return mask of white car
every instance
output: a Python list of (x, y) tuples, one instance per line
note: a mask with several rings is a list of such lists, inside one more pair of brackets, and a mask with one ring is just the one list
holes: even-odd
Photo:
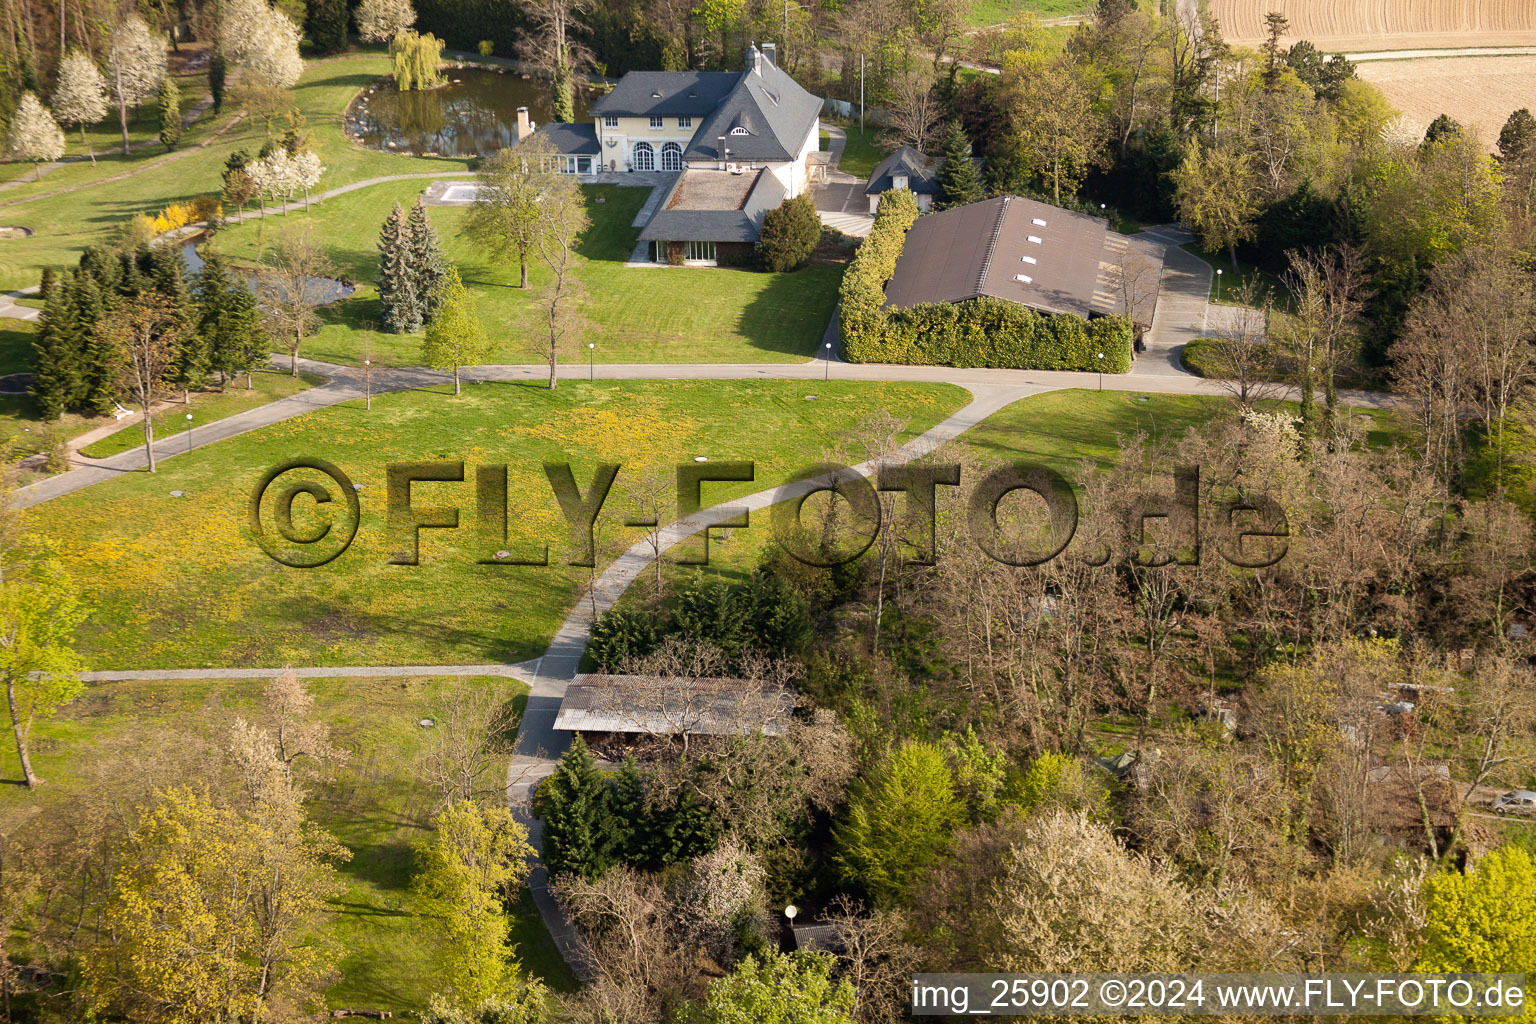
[(1529, 790), (1517, 790), (1495, 797), (1491, 802), (1491, 809), (1496, 813), (1532, 817), (1536, 817), (1536, 792)]

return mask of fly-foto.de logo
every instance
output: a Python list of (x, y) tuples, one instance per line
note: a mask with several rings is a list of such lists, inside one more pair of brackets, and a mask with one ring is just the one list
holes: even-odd
[[(1079, 530), (1080, 508), (1075, 487), (1055, 469), (1027, 462), (1009, 462), (979, 473), (952, 463), (921, 462), (880, 468), (868, 475), (848, 466), (827, 462), (807, 467), (766, 494), (771, 537), (787, 554), (807, 565), (830, 568), (859, 558), (896, 520), (911, 563), (935, 564), (941, 488), (962, 491), (966, 535), (987, 556), (1010, 566), (1035, 566), (1064, 555)], [(1179, 466), (1173, 473), (1170, 493), (1122, 494), (1116, 504), (1118, 532), (1134, 561), (1147, 566), (1197, 564), (1210, 545), (1231, 565), (1250, 569), (1272, 566), (1284, 557), (1290, 533), (1283, 509), (1269, 496), (1239, 491), (1202, 502), (1199, 467)], [(551, 565), (551, 543), (519, 537), (509, 510), (509, 467), (506, 463), (477, 465), (469, 473), (463, 460), (386, 464), (385, 527), (392, 549), (388, 564), (420, 565), (421, 531), (463, 529), (460, 512), (472, 508), (480, 565), (528, 568)], [(272, 559), (292, 568), (315, 568), (333, 561), (351, 547), (362, 523), (362, 490), (338, 466), (319, 458), (296, 458), (272, 467), (257, 482), (250, 497), (248, 527), (255, 540)], [(680, 564), (707, 565), (711, 529), (748, 529), (754, 524), (747, 507), (706, 502), (705, 485), (755, 482), (757, 469), (752, 461), (694, 462), (676, 466), (674, 532), (702, 535), (702, 553), (674, 558)], [(542, 467), (551, 500), (570, 531), (562, 561), (571, 566), (595, 566), (598, 521), (624, 468), (620, 463), (598, 464), (583, 485), (569, 463), (547, 462)], [(1109, 564), (1114, 554), (1105, 543), (1096, 543), (1071, 556), (1093, 565)], [(655, 532), (664, 527), (659, 515), (624, 517), (623, 526)], [(1007, 498), (1022, 494), (1034, 507), (1030, 518), (1003, 512)], [(825, 494), (819, 514), (807, 514), (807, 504)], [(882, 492), (896, 498), (889, 509)], [(420, 491), (430, 487), (430, 505)]]

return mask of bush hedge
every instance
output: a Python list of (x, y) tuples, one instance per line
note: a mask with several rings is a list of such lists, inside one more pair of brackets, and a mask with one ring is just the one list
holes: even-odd
[(1087, 321), (1069, 314), (1044, 315), (1007, 300), (985, 297), (958, 303), (928, 303), (900, 309), (883, 309), (885, 285), (892, 276), (908, 230), (919, 215), (915, 198), (909, 190), (894, 190), (883, 195), (870, 234), (861, 245), (842, 281), (840, 314), (844, 355), (849, 361), (969, 367), (1128, 372), (1132, 363), (1133, 327), (1125, 317), (1113, 316)]

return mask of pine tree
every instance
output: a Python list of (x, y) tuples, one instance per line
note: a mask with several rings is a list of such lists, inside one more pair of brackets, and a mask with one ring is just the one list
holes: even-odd
[(424, 319), (423, 298), (417, 290), (411, 273), (409, 228), (404, 210), (397, 202), (383, 227), (378, 246), (381, 258), (379, 282), (379, 294), (383, 321), (387, 330), (396, 333), (412, 333), (420, 330)]
[(45, 420), (56, 420), (69, 409), (79, 388), (79, 348), (72, 320), (68, 281), (60, 282), (52, 268), (45, 268), (39, 293), (45, 305), (39, 319), (39, 327), (33, 341), (33, 376), (29, 390)]
[(227, 380), (245, 372), (249, 376), (250, 371), (262, 364), (270, 350), (270, 340), (265, 332), (254, 295), (244, 283), (230, 274), (221, 256), (212, 253), (205, 261), (196, 281), (200, 333), (207, 347), (209, 369)]
[(440, 296), (447, 277), (448, 267), (442, 255), (439, 239), (431, 224), (424, 201), (418, 196), (410, 211), (407, 228), (409, 272), (416, 294), (425, 300), (424, 318), (436, 317)]
[(946, 129), (941, 154), (941, 163), (937, 178), (936, 208), (941, 210), (970, 204), (982, 200), (985, 191), (971, 153), (970, 141), (959, 121), (950, 121)]
[(347, 25), (349, 14), (347, 0), (309, 0), (307, 7), (307, 23), (312, 43), (318, 52), (337, 52), (347, 47)]
[(534, 813), (543, 820), (544, 860), (551, 875), (574, 873), (591, 880), (601, 875), (613, 862), (615, 836), (606, 806), (606, 783), (584, 741), (578, 734), (551, 776), (539, 786), (533, 804)]
[(180, 98), (179, 88), (171, 78), (166, 78), (161, 83), (159, 89), (159, 117), (160, 123), (159, 138), (168, 150), (175, 148), (181, 137), (183, 129), (179, 106)]
[(215, 50), (210, 59), (208, 70), (209, 89), (213, 99), (214, 111), (218, 113), (222, 113), (227, 83), (228, 62), (221, 50)]

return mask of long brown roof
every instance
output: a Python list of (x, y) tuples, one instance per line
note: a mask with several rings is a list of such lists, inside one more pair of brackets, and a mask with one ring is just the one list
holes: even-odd
[(929, 302), (957, 302), (985, 295), (1010, 300), (1045, 313), (1070, 313), (1085, 317), (1093, 310), (1108, 226), (1104, 220), (1015, 196), (1004, 196), (918, 218), (907, 234), (903, 251), (886, 291), (886, 306), (903, 307)]

